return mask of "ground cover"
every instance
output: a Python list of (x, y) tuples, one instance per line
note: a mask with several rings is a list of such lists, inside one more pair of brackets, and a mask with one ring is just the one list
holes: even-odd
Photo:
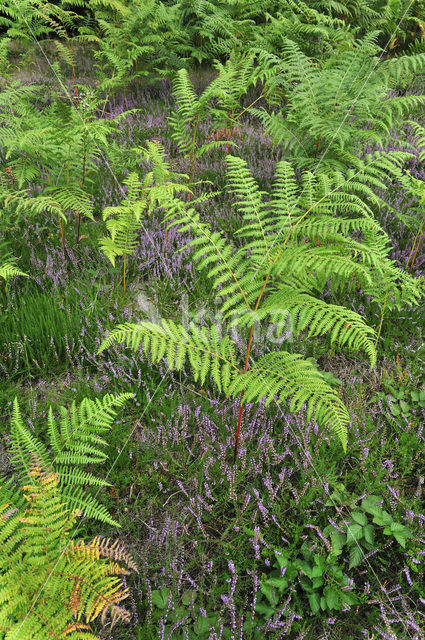
[[(16, 276), (6, 281), (0, 296), (0, 416), (2, 476), (10, 480), (21, 446), (24, 468), (30, 469), (31, 447), (36, 438), (58, 456), (53, 467), (65, 484), (67, 471), (60, 471), (58, 450), (89, 414), (76, 417), (70, 433), (65, 428), (55, 438), (48, 407), (57, 418), (61, 407), (114, 394), (132, 394), (115, 411), (99, 460), (92, 451), (75, 449), (85, 473), (93, 473), (107, 482), (98, 486), (85, 475), (81, 486), (107, 509), (111, 520), (90, 518), (83, 501), (73, 503), (79, 538), (116, 538), (131, 559), (115, 557), (132, 570), (122, 577), (127, 599), (111, 599), (108, 618), (91, 621), (93, 633), (105, 640), (260, 638), (423, 638), (425, 625), (424, 441), (425, 397), (424, 299), (401, 298), (399, 308), (391, 308), (399, 287), (420, 286), (425, 273), (421, 199), (417, 191), (408, 192), (402, 172), (385, 181), (375, 172), (374, 199), (357, 190), (389, 241), (389, 260), (406, 275), (382, 281), (379, 263), (370, 285), (360, 269), (348, 288), (334, 287), (338, 265), (335, 261), (313, 292), (321, 304), (344, 306), (375, 330), (377, 361), (371, 370), (369, 355), (331, 337), (325, 330), (313, 337), (307, 324), (298, 331), (278, 317), (257, 322), (250, 356), (256, 360), (284, 348), (288, 354), (301, 354), (315, 376), (317, 369), (325, 372), (320, 380), (348, 410), (346, 452), (337, 433), (303, 411), (293, 411), (275, 401), (279, 388), (245, 403), (242, 416), (240, 396), (223, 385), (221, 394), (215, 376), (192, 375), (196, 367), (189, 357), (173, 370), (170, 354), (138, 345), (132, 350), (115, 341), (99, 351), (114, 328), (125, 323), (170, 321), (197, 328), (228, 327), (210, 277), (194, 260), (196, 227), (182, 220), (192, 206), (208, 229), (243, 249), (244, 212), (235, 205), (243, 197), (228, 188), (231, 163), (226, 153), (242, 158), (261, 191), (271, 193), (278, 163), (291, 157), (265, 133), (257, 112), (244, 111), (262, 91), (253, 86), (240, 100), (240, 139), (210, 146), (199, 158), (183, 152), (171, 119), (179, 104), (169, 79), (150, 83), (135, 81), (101, 103), (102, 118), (90, 96), (90, 74), (79, 61), (87, 86), (80, 88), (74, 108), (86, 117), (98, 143), (53, 158), (36, 147), (40, 141), (23, 122), (16, 144), (2, 138), (2, 254), (18, 257), (17, 267), (30, 277)], [(187, 175), (173, 180), (194, 190), (178, 194), (181, 219), (170, 216), (176, 199), (153, 201), (152, 210), (143, 199), (151, 184), (145, 184), (133, 201), (145, 203), (134, 227), (125, 227), (135, 244), (126, 254), (117, 235), (110, 234), (118, 249), (113, 265), (98, 244), (109, 234), (102, 214), (107, 207), (124, 207), (132, 186), (124, 183), (133, 170), (142, 178), (153, 169), (153, 185), (170, 182), (170, 172)], [(416, 145), (402, 164), (419, 183), (424, 180), (421, 147), (412, 126), (399, 119), (384, 152)], [(63, 89), (46, 99), (39, 92), (33, 106), (46, 118), (46, 150), (65, 135), (50, 130), (52, 120), (74, 126)], [(195, 134), (186, 121), (184, 132), (208, 145), (218, 122), (210, 102), (209, 109), (197, 111)], [(231, 332), (235, 354), (244, 360), (251, 325), (246, 321)], [(378, 232), (367, 234), (363, 227), (347, 234), (361, 256), (361, 241), (373, 248)], [(199, 99), (215, 77), (208, 71), (191, 75)], [(56, 490), (43, 475), (34, 474), (32, 492), (39, 497)], [(307, 287), (307, 277), (291, 268), (286, 285)], [(12, 427), (13, 397), (18, 396), (24, 428)], [(168, 164), (168, 173), (152, 153), (141, 157), (153, 140)], [(326, 244), (310, 230), (306, 242), (318, 255)], [(79, 184), (70, 207), (61, 197), (73, 180)], [(325, 179), (318, 197), (311, 185), (311, 203), (329, 196)], [(380, 146), (374, 141), (362, 148), (362, 161)], [(76, 587), (70, 596), (75, 620), (78, 607)], [(57, 177), (62, 191), (55, 191), (45, 175)], [(235, 461), (234, 446), (237, 424), (242, 423)], [(422, 124), (421, 107), (408, 116)], [(62, 81), (72, 92), (72, 77), (65, 74)], [(421, 95), (419, 77), (410, 94)], [(296, 185), (302, 184), (302, 170), (297, 166)], [(64, 156), (68, 163), (68, 179), (63, 178)], [(346, 199), (346, 209), (358, 202)]]

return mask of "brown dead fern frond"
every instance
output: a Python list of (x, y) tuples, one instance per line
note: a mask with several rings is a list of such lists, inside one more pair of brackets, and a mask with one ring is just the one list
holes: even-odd
[(101, 539), (97, 535), (93, 540), (91, 544), (98, 552), (101, 556), (106, 557), (117, 562), (125, 562), (128, 567), (137, 573), (139, 572), (136, 564), (131, 557), (120, 545), (120, 541), (117, 539), (112, 543), (110, 538)]
[[(120, 621), (124, 624), (128, 624), (131, 619), (131, 614), (126, 610), (116, 605), (112, 605), (110, 608), (111, 622), (111, 630), (115, 626), (118, 621)], [(106, 618), (109, 610), (109, 608), (105, 608), (102, 613), (100, 620), (102, 625), (105, 626), (106, 622)]]

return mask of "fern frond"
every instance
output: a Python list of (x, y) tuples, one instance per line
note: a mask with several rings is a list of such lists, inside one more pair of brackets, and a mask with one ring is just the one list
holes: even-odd
[(231, 381), (238, 369), (235, 357), (235, 344), (228, 336), (220, 337), (217, 327), (213, 326), (209, 329), (205, 327), (198, 328), (192, 322), (187, 329), (169, 320), (163, 320), (161, 325), (148, 322), (142, 322), (138, 324), (129, 323), (118, 325), (103, 341), (99, 349), (99, 354), (114, 343), (124, 343), (135, 351), (142, 345), (145, 352), (149, 353), (153, 362), (158, 362), (164, 358), (171, 370), (181, 370), (187, 359), (193, 371), (194, 379), (203, 385), (208, 375), (212, 377), (220, 391), (226, 391)]
[(7, 286), (8, 281), (12, 278), (18, 276), (30, 277), (30, 276), (16, 267), (14, 263), (14, 258), (9, 257), (9, 258), (0, 264), (0, 278), (2, 278)]
[(63, 638), (69, 634), (85, 640), (99, 640), (91, 631), (90, 623), (127, 597), (128, 590), (118, 576), (129, 572), (117, 563), (118, 558), (134, 568), (134, 563), (125, 551), (112, 553), (113, 559), (99, 552), (98, 538), (87, 544), (83, 541), (74, 541), (70, 535), (75, 522), (75, 516), (62, 501), (57, 475), (34, 453), (25, 484), (20, 489), (26, 506), (14, 513), (10, 513), (9, 503), (3, 501), (2, 487), (0, 493), (0, 627), (6, 634), (5, 638), (24, 640), (47, 640), (51, 638)]
[(106, 394), (102, 399), (90, 400), (85, 397), (78, 408), (74, 401), (69, 410), (64, 407), (59, 407), (60, 417), (59, 423), (54, 417), (52, 408), (49, 409), (47, 420), (47, 431), (51, 453), (40, 439), (36, 437), (24, 423), (16, 397), (13, 403), (13, 410), (11, 423), (12, 463), (21, 477), (27, 476), (31, 467), (34, 453), (46, 468), (52, 468), (57, 475), (62, 498), (66, 503), (79, 510), (88, 517), (97, 518), (104, 522), (117, 525), (102, 505), (84, 487), (89, 486), (107, 486), (108, 483), (87, 471), (82, 471), (79, 467), (104, 462), (107, 456), (104, 449), (108, 443), (99, 436), (112, 428), (117, 408), (122, 406), (133, 395), (127, 392), (116, 396)]
[(375, 331), (366, 324), (362, 316), (350, 310), (338, 305), (329, 304), (306, 293), (299, 291), (295, 292), (292, 288), (280, 285), (279, 290), (268, 297), (258, 314), (260, 319), (270, 316), (277, 319), (282, 315), (286, 318), (288, 311), (290, 315), (291, 328), (296, 336), (304, 330), (309, 338), (329, 333), (331, 342), (358, 351), (363, 350), (369, 358), (371, 369), (376, 365), (376, 353), (374, 343)]
[(231, 390), (233, 394), (244, 392), (244, 398), (246, 402), (257, 401), (265, 397), (267, 405), (277, 398), (279, 402), (287, 404), (290, 399), (289, 410), (294, 412), (301, 411), (306, 405), (307, 413), (307, 420), (314, 418), (324, 426), (334, 429), (345, 450), (347, 442), (347, 428), (350, 418), (347, 410), (336, 392), (325, 381), (322, 375), (310, 362), (303, 360), (300, 354), (290, 354), (282, 351), (275, 353), (268, 353), (261, 357), (247, 372), (236, 377), (231, 386)]

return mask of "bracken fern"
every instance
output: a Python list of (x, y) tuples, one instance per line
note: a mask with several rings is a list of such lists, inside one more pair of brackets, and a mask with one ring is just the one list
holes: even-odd
[(104, 624), (109, 611), (113, 626), (119, 619), (128, 622), (131, 616), (120, 604), (129, 594), (120, 576), (130, 572), (116, 562), (124, 560), (135, 570), (135, 565), (125, 552), (120, 552), (106, 540), (102, 541), (97, 537), (88, 543), (74, 540), (71, 531), (76, 523), (76, 513), (62, 499), (60, 484), (57, 474), (33, 451), (30, 457), (25, 482), (17, 492), (21, 497), (18, 508), (9, 498), (10, 491), (0, 489), (0, 633), (5, 640), (64, 640), (69, 637), (87, 640), (98, 640), (97, 636), (93, 634), (90, 623), (100, 616)]
[[(236, 232), (243, 244), (238, 248), (218, 231), (212, 231), (193, 208), (176, 201), (168, 216), (171, 224), (176, 225), (181, 233), (188, 231), (196, 237), (189, 242), (198, 269), (205, 270), (212, 281), (212, 287), (223, 302), (220, 308), (229, 326), (247, 327), (250, 331), (244, 364), (238, 361), (236, 344), (229, 334), (220, 335), (216, 326), (198, 328), (192, 324), (188, 329), (166, 320), (160, 326), (147, 322), (118, 325), (101, 344), (101, 352), (114, 342), (124, 342), (135, 350), (142, 346), (155, 363), (165, 358), (170, 368), (179, 370), (188, 361), (196, 380), (203, 384), (210, 376), (225, 395), (242, 393), (240, 411), (235, 439), (235, 458), (242, 416), (243, 396), (255, 402), (263, 398), (287, 402), (293, 412), (307, 407), (307, 419), (313, 418), (335, 430), (345, 449), (349, 415), (335, 390), (329, 386), (314, 366), (299, 355), (283, 351), (266, 353), (254, 361), (250, 360), (254, 325), (256, 321), (286, 319), (290, 315), (294, 334), (305, 332), (306, 337), (329, 335), (332, 343), (355, 350), (364, 349), (372, 367), (375, 363), (374, 332), (359, 314), (338, 305), (329, 305), (318, 296), (332, 275), (332, 288), (361, 286), (364, 292), (380, 301), (391, 295), (396, 304), (417, 302), (420, 292), (415, 280), (396, 268), (388, 258), (387, 237), (372, 216), (370, 208), (355, 192), (356, 183), (362, 196), (363, 184), (351, 175), (344, 180), (342, 176), (315, 176), (309, 172), (303, 173), (301, 194), (292, 166), (286, 161), (278, 162), (272, 195), (267, 203), (243, 159), (227, 156), (230, 191), (238, 197), (237, 205), (245, 224)], [(362, 232), (362, 242), (353, 238), (352, 231)]]

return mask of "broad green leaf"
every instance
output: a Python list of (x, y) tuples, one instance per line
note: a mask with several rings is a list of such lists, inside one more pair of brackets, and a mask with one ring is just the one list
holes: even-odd
[(363, 535), (362, 527), (360, 524), (356, 524), (350, 523), (350, 524), (346, 526), (347, 532), (347, 544), (351, 545), (356, 541), (361, 539)]
[(368, 521), (366, 516), (363, 512), (357, 511), (353, 511), (350, 515), (355, 522), (363, 526), (367, 525)]
[(308, 598), (312, 612), (317, 613), (320, 609), (320, 597), (319, 593), (315, 592), (308, 596)]
[(194, 630), (197, 635), (200, 635), (209, 632), (211, 628), (215, 625), (218, 619), (217, 613), (216, 615), (204, 617), (203, 616), (199, 616), (196, 621), (194, 625)]
[(326, 603), (329, 609), (337, 609), (339, 605), (340, 601), (340, 592), (338, 591), (334, 588), (330, 588), (325, 595), (326, 599)]
[(388, 526), (392, 524), (393, 520), (391, 516), (387, 511), (383, 510), (381, 510), (379, 514), (375, 515), (373, 519), (373, 523), (377, 524), (380, 526)]
[(197, 592), (194, 590), (188, 590), (183, 594), (182, 599), (182, 603), (185, 605), (189, 605), (190, 603), (195, 601), (197, 596)]
[(341, 599), (342, 603), (350, 605), (352, 605), (356, 604), (358, 600), (355, 594), (351, 591), (341, 591)]
[(274, 614), (275, 610), (275, 609), (266, 604), (262, 602), (257, 602), (255, 606), (255, 611), (260, 614), (264, 615), (266, 619), (270, 617)]
[(167, 588), (163, 588), (160, 590), (153, 590), (152, 593), (152, 603), (157, 607), (161, 609), (165, 609), (167, 607), (168, 601), (168, 597), (169, 589)]
[(370, 495), (362, 500), (361, 507), (368, 513), (372, 515), (378, 515), (382, 513), (382, 510), (378, 503), (382, 501), (378, 496)]
[(340, 532), (336, 531), (335, 532), (331, 534), (332, 553), (337, 556), (341, 554), (342, 550), (343, 547), (347, 540), (347, 539), (346, 535)]
[(363, 551), (361, 547), (356, 544), (351, 547), (350, 551), (349, 560), (350, 558), (349, 567), (350, 569), (355, 567), (359, 565), (363, 558)]
[(288, 581), (286, 577), (279, 577), (277, 578), (271, 578), (269, 579), (269, 583), (274, 587), (275, 587), (281, 592), (286, 589), (289, 585)]
[(260, 588), (260, 590), (266, 597), (272, 605), (276, 606), (279, 600), (277, 590), (270, 585), (270, 581), (269, 580), (266, 582), (262, 582)]
[(367, 526), (363, 527), (363, 536), (368, 543), (370, 544), (374, 544), (374, 528), (372, 524), (368, 524)]

